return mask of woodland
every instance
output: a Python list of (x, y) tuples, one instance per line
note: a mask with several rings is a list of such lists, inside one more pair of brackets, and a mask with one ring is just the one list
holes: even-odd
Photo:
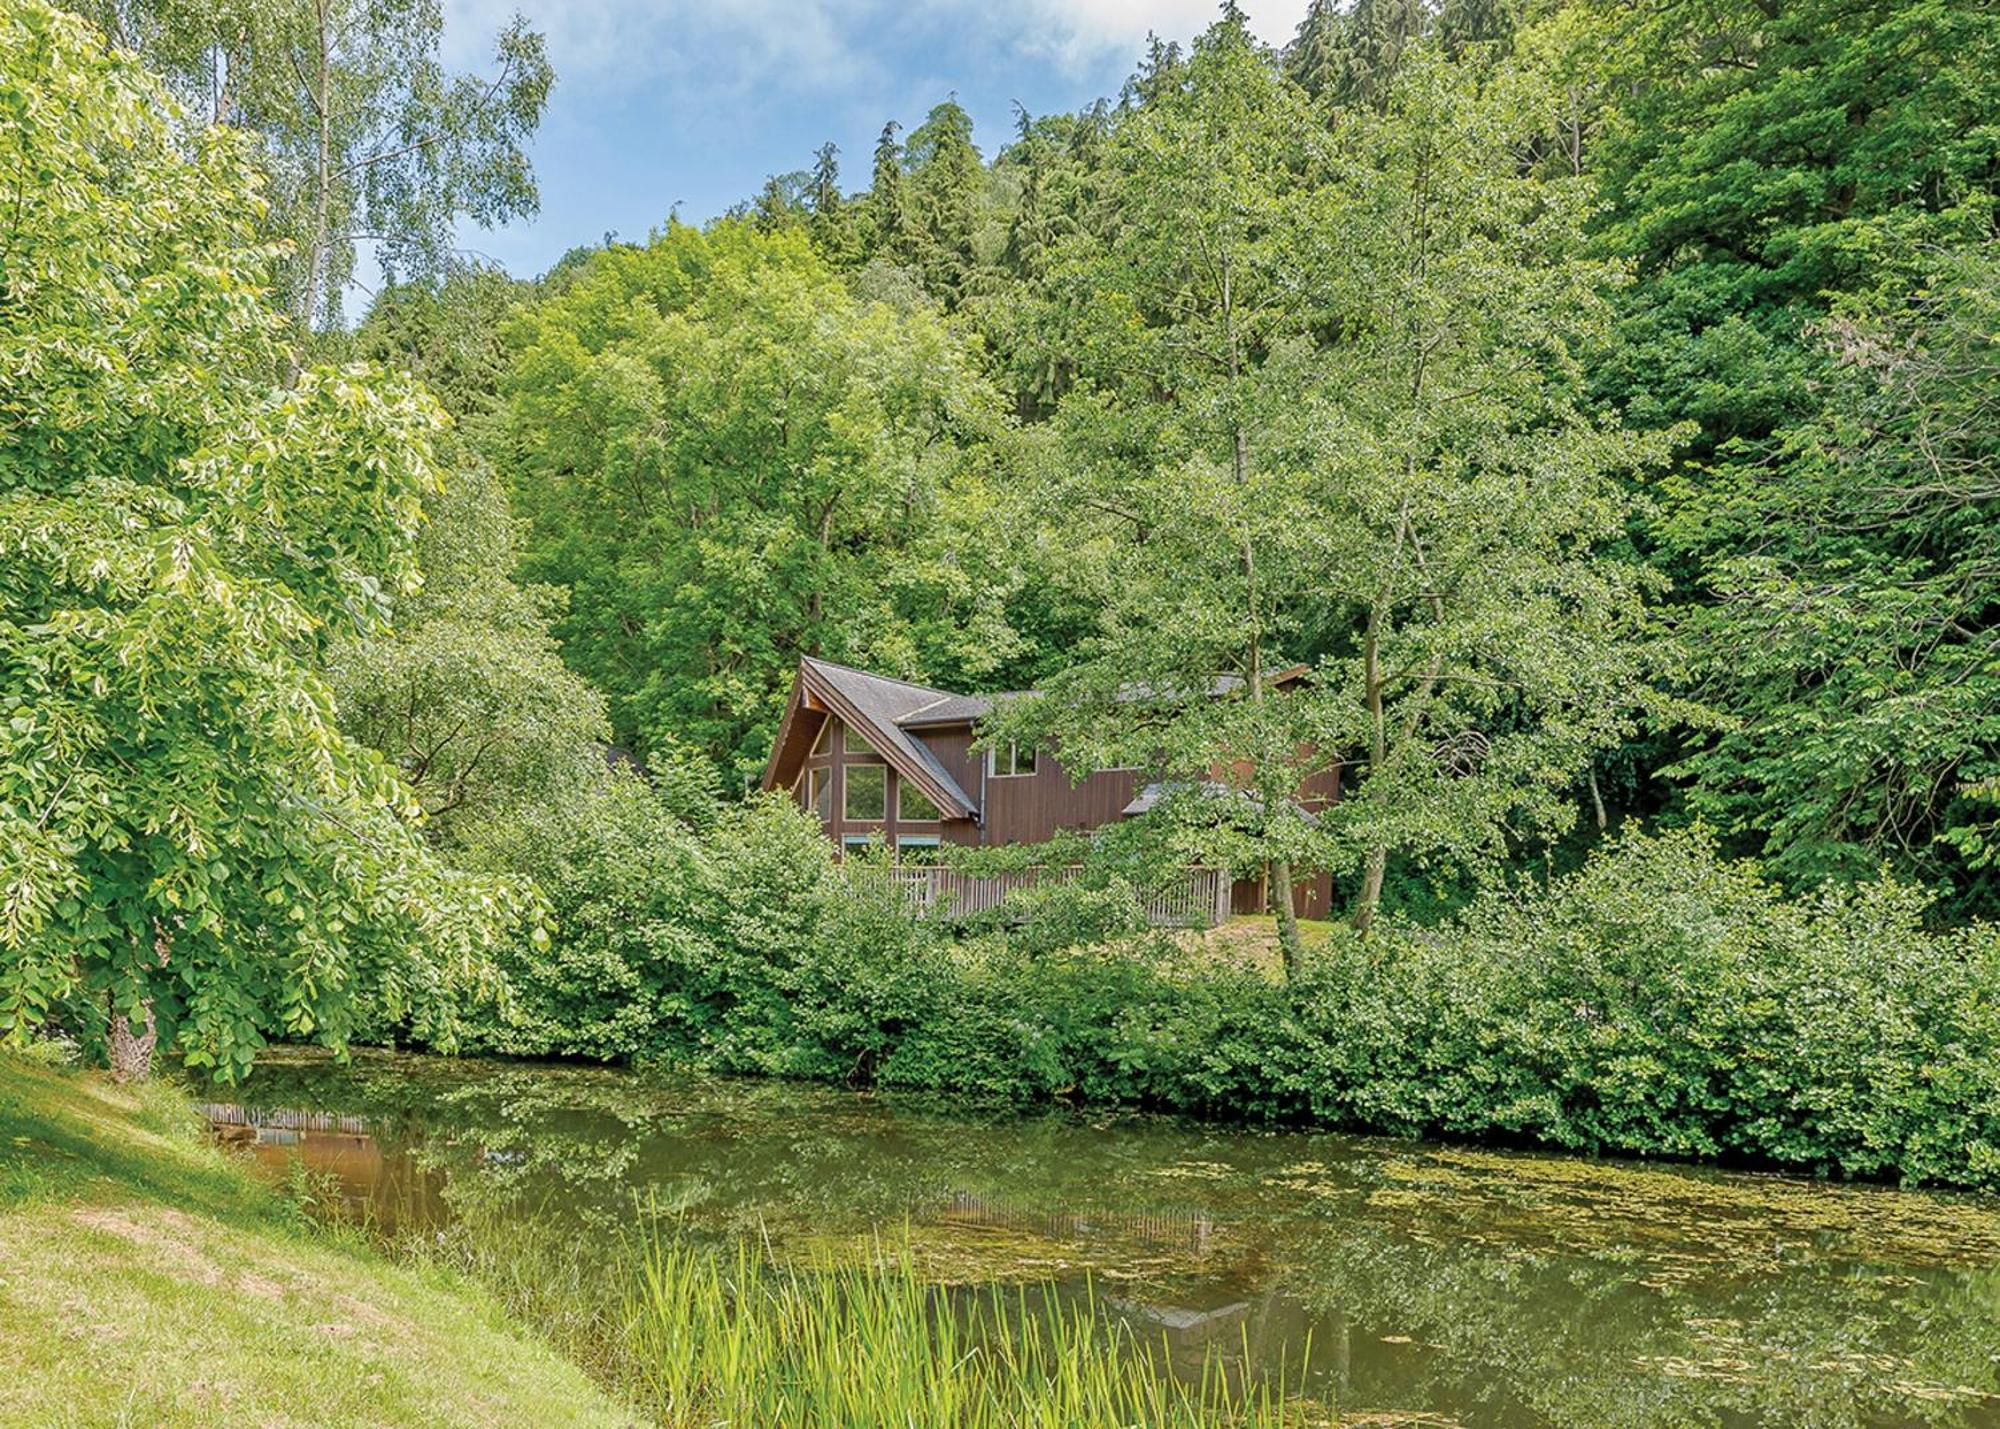
[[(0, 1036), (62, 1035), (136, 1073), (161, 1049), (191, 1071), (240, 1077), (270, 1041), (386, 1041), (920, 1087), (1018, 1102), (1070, 1099), (1986, 1185), (2000, 1167), (2000, 484), (2000, 10), (1982, 0), (1315, 0), (1295, 34), (1269, 45), (1231, 4), (1189, 45), (1154, 41), (1117, 95), (982, 135), (950, 98), (848, 165), (830, 143), (714, 220), (581, 247), (533, 278), (468, 259), (460, 232), (535, 212), (531, 143), (556, 78), (531, 20), (501, 30), (485, 71), (444, 68), (439, 7), (419, 0), (91, 0), (63, 9), (5, 0), (0, 27)], [(1016, 690), (988, 737), (1058, 745), (1074, 769), (1142, 765), (1164, 781), (1250, 770), (1229, 818), (1193, 799), (1062, 856), (1090, 875), (992, 927), (938, 929), (846, 874), (793, 803), (754, 792), (802, 654), (964, 691)], [(1194, 861), (1336, 875), (1339, 927), (1278, 922), (1279, 968), (1210, 970), (1133, 918), (1149, 870)], [(1341, 801), (1307, 820), (1283, 792), (1337, 763)], [(365, 295), (352, 282), (365, 252), (391, 280)]]

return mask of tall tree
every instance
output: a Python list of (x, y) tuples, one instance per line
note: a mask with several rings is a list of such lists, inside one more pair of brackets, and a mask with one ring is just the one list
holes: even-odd
[(974, 143), (971, 118), (953, 98), (933, 107), (923, 124), (911, 132), (904, 158), (908, 173), (907, 189), (916, 237), (916, 256), (929, 292), (950, 307), (955, 306), (966, 296), (979, 259), (975, 244), (986, 174)]
[(871, 252), (895, 262), (908, 262), (914, 254), (912, 224), (906, 185), (903, 145), (897, 136), (901, 126), (892, 120), (885, 123), (873, 152), (871, 184), (866, 201), (872, 232)]
[[(1599, 237), (1606, 250), (1629, 255), (1637, 278), (1620, 300), (1623, 340), (1595, 375), (1600, 391), (1642, 424), (1699, 423), (1649, 535), (1686, 601), (1717, 606), (1691, 626), (1708, 689), (1750, 723), (1707, 755), (1713, 736), (1689, 735), (1690, 805), (1726, 819), (1745, 851), (1762, 847), (1782, 871), (1803, 882), (1855, 873), (1885, 856), (1927, 877), (1954, 867), (1931, 835), (1965, 817), (1958, 792), (1917, 738), (1878, 746), (1872, 792), (1857, 788), (1852, 821), (1799, 794), (1779, 744), (1792, 717), (1829, 719), (1820, 736), (1858, 760), (1873, 737), (1872, 656), (1842, 673), (1817, 663), (1839, 640), (1818, 651), (1769, 640), (1769, 609), (1743, 585), (1742, 549), (1830, 577), (1830, 541), (1847, 542), (1856, 592), (1907, 561), (1938, 572), (1952, 566), (1950, 538), (1920, 556), (1903, 521), (1854, 524), (1871, 491), (1871, 460), (1826, 460), (1832, 431), (1852, 432), (1853, 413), (1827, 408), (1828, 393), (1858, 403), (1866, 370), (1825, 340), (1830, 317), (1908, 312), (1944, 254), (1989, 242), (2000, 202), (2000, 10), (1945, 0), (1720, 0), (1710, 5), (1630, 8), (1606, 3), (1590, 7), (1605, 29), (1611, 109), (1591, 156), (1608, 201)], [(1842, 531), (1810, 537), (1794, 495), (1824, 507)], [(1832, 592), (1798, 619), (1852, 628)], [(1849, 499), (1829, 495), (1829, 477), (1859, 483)], [(1738, 662), (1747, 657), (1766, 674), (1739, 682)], [(1842, 787), (1865, 766), (1856, 763), (1831, 782)], [(1930, 342), (1920, 327), (1901, 327), (1904, 339)]]
[(1297, 434), (1323, 514), (1330, 639), (1319, 669), (1329, 731), (1357, 754), (1355, 790), (1333, 817), (1340, 834), (1365, 853), (1354, 922), (1368, 927), (1393, 856), (1493, 863), (1574, 820), (1573, 791), (1596, 753), (1630, 735), (1644, 706), (1662, 706), (1646, 597), (1657, 581), (1635, 563), (1615, 556), (1629, 508), (1619, 483), (1663, 461), (1669, 444), (1589, 415), (1580, 377), (1606, 343), (1615, 266), (1586, 257), (1582, 229), (1594, 198), (1586, 181), (1538, 176), (1519, 162), (1548, 105), (1525, 75), (1448, 62), (1428, 45), (1407, 53), (1382, 107), (1349, 110), (1333, 135), (1342, 160), (1318, 222), (1340, 236), (1317, 323), (1326, 335)]
[(0, 724), (0, 1035), (23, 1040), (56, 1008), (101, 1005), (117, 1071), (144, 1074), (157, 1036), (226, 1077), (245, 1071), (267, 1031), (340, 1043), (363, 1016), (406, 1018), (433, 1040), (450, 1043), (458, 998), (486, 982), (485, 949), (513, 896), (449, 873), (424, 844), (411, 791), (373, 754), (341, 734), (318, 657), (339, 633), (380, 627), (393, 593), (406, 589), (439, 410), (410, 383), (362, 368), (306, 371), (289, 391), (272, 388), (284, 323), (259, 297), (271, 253), (255, 230), (262, 186), (239, 136), (218, 128), (191, 133), (164, 89), (80, 21), (30, 0), (0, 6), (0, 91), (12, 96), (18, 121), (0, 127), (0, 345), (11, 355), (0, 388)]
[(74, 0), (70, 7), (101, 23), (117, 42), (136, 50), (186, 103), (197, 121), (246, 129), (255, 135), (269, 205), (263, 231), (293, 245), (276, 269), (281, 288), (301, 330), (335, 321), (361, 245), (370, 245), (391, 278), (435, 275), (452, 251), (455, 225), (463, 218), (488, 226), (534, 213), (539, 199), (525, 148), (540, 120), (553, 77), (542, 36), (517, 15), (497, 34), (491, 75), (451, 74), (437, 58), (444, 20), (439, 0)]
[(441, 283), (403, 285), (383, 292), (355, 337), (363, 356), (408, 370), (441, 398), (455, 425), (437, 441), (442, 483), (424, 499), (426, 518), (416, 553), (424, 586), (398, 602), (389, 628), (336, 640), (326, 662), (344, 730), (389, 757), (422, 803), (432, 842), (460, 848), (475, 827), (560, 798), (603, 773), (602, 747), (610, 734), (603, 697), (564, 664), (552, 629), (564, 610), (564, 591), (514, 581), (520, 534), (504, 487), (479, 454), (478, 443), (491, 437), (506, 354), (498, 334), (515, 300), (532, 287), (492, 270), (460, 268)]
[(507, 382), (508, 428), (494, 465), (512, 474), (518, 508), (530, 522), (525, 573), (571, 590), (571, 610), (559, 626), (572, 662), (611, 695), (618, 734), (657, 758), (683, 747), (715, 762), (735, 785), (761, 767), (796, 658), (811, 652), (911, 675), (969, 678), (1002, 674), (1023, 653), (1004, 620), (1008, 582), (989, 532), (941, 524), (942, 507), (980, 511), (1002, 424), (996, 394), (978, 373), (973, 347), (921, 302), (908, 310), (858, 300), (800, 234), (766, 237), (730, 222), (703, 233), (675, 225), (646, 248), (599, 253), (558, 295), (524, 315), (513, 337), (520, 353)]
[(1700, 554), (1714, 600), (1691, 616), (1704, 648), (1729, 655), (1713, 664), (1713, 698), (1737, 719), (1687, 761), (1690, 803), (1725, 831), (1752, 843), (1773, 870), (1799, 883), (1869, 877), (1886, 857), (1930, 879), (1950, 875), (1960, 889), (1955, 912), (1990, 912), (2000, 901), (1994, 878), (1993, 797), (2000, 775), (2000, 242), (1942, 256), (1937, 270), (1907, 296), (1851, 300), (1814, 330), (1837, 364), (1823, 384), (1820, 410), (1781, 434), (1775, 461), (1706, 474), (1702, 491), (1677, 505), (1676, 545)]
[(837, 146), (828, 141), (816, 151), (806, 190), (806, 199), (810, 209), (810, 231), (816, 246), (836, 268), (846, 269), (855, 266), (861, 258), (864, 243), (855, 208), (841, 191)]
[[(1313, 119), (1304, 94), (1279, 80), (1240, 18), (1220, 22), (1197, 41), (1191, 59), (1120, 123), (1111, 144), (1119, 220), (1106, 240), (1084, 237), (1069, 245), (1055, 281), (1062, 337), (1075, 349), (1083, 380), (1061, 402), (1043, 484), (1028, 497), (1030, 521), (1056, 513), (1095, 597), (1104, 604), (1100, 628), (1038, 701), (1011, 704), (1005, 717), (1024, 732), (1056, 737), (1071, 768), (1139, 765), (1179, 784), (1232, 786), (1226, 813), (1251, 833), (1251, 856), (1270, 865), (1286, 965), (1295, 971), (1302, 954), (1289, 891), (1305, 824), (1292, 800), (1303, 777), (1336, 755), (1304, 737), (1303, 705), (1277, 699), (1269, 676), (1297, 653), (1302, 611), (1318, 578), (1309, 558), (1314, 518), (1290, 466), (1276, 459), (1265, 437), (1302, 375), (1284, 343), (1300, 331), (1299, 245), (1313, 242), (1297, 206), (1311, 176)], [(1214, 810), (1191, 800), (1176, 807), (1212, 824)], [(1230, 699), (1211, 699), (1220, 676), (1233, 683)]]

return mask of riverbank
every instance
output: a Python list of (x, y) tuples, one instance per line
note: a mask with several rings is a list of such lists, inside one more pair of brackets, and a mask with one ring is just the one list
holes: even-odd
[(325, 1232), (202, 1136), (182, 1093), (164, 1084), (134, 1090), (0, 1052), (0, 1363), (0, 1424), (366, 1424), (377, 1425), (623, 1425), (634, 1421), (573, 1366), (508, 1322), (486, 1294), (457, 1275), (394, 1263), (362, 1242)]

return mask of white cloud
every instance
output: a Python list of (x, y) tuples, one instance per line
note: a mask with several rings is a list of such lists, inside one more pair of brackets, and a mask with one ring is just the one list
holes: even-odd
[(446, 0), (444, 55), (453, 66), (483, 68), (490, 60), (491, 37), (520, 10), (547, 36), (552, 64), (563, 85), (623, 87), (678, 83), (700, 87), (707, 96), (723, 96), (777, 80), (807, 90), (871, 82), (879, 70), (864, 46), (869, 22), (887, 7), (877, 0), (685, 0), (681, 3), (633, 0)]
[[(1018, 50), (1054, 61), (1067, 72), (1082, 73), (1105, 61), (1136, 62), (1150, 33), (1170, 41), (1185, 42), (1214, 22), (1220, 10), (1216, 0), (1019, 0), (1003, 6), (980, 5), (976, 0), (928, 0), (933, 10), (962, 12), (962, 18), (978, 17), (984, 25)], [(1308, 0), (1251, 0), (1243, 5), (1255, 33), (1268, 43), (1281, 44), (1290, 39), (1305, 11)]]
[[(1212, 0), (778, 0), (446, 0), (445, 57), (456, 66), (483, 67), (490, 57), (490, 38), (519, 8), (548, 36), (552, 61), (564, 84), (626, 86), (679, 82), (727, 92), (780, 82), (796, 90), (853, 90), (883, 81), (882, 55), (894, 33), (916, 21), (944, 33), (976, 34), (985, 42), (1049, 61), (1074, 74), (1107, 61), (1136, 61), (1149, 31), (1185, 42), (1218, 14)], [(1290, 39), (1308, 0), (1251, 0), (1245, 7), (1259, 36), (1272, 44)]]

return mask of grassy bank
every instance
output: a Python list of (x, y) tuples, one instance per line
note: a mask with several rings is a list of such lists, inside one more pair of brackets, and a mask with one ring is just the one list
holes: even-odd
[(364, 1245), (331, 1237), (198, 1135), (184, 1097), (166, 1085), (133, 1091), (0, 1052), (0, 1365), (0, 1423), (11, 1425), (459, 1424), (616, 1425), (632, 1421), (579, 1370), (507, 1320), (488, 1295), (460, 1276), (392, 1262)]

